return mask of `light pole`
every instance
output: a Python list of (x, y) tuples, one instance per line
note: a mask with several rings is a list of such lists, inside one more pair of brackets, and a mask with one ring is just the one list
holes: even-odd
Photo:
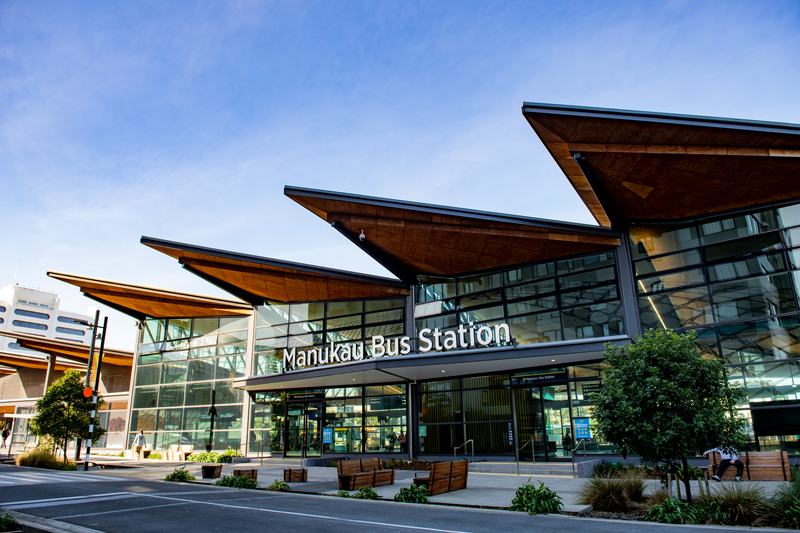
[[(75, 321), (77, 322), (92, 327), (92, 337), (90, 347), (90, 352), (87, 366), (86, 387), (84, 394), (87, 398), (91, 393), (92, 397), (92, 407), (89, 424), (89, 434), (84, 461), (84, 471), (88, 471), (89, 462), (94, 430), (94, 420), (96, 416), (100, 377), (100, 373), (107, 327), (108, 318), (106, 315), (102, 326), (98, 325), (100, 313), (99, 308), (96, 312), (95, 319), (93, 324), (89, 324), (85, 321)], [(95, 380), (93, 390), (91, 387), (91, 378), (97, 332), (98, 327), (102, 329), (101, 339), (97, 362), (97, 367), (95, 371)], [(76, 453), (79, 453), (79, 439)]]

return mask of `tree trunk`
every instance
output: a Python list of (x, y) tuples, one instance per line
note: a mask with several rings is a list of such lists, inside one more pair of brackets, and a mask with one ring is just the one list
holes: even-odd
[(75, 462), (78, 462), (80, 459), (81, 444), (81, 440), (80, 437), (76, 437), (75, 450)]
[(687, 501), (690, 505), (692, 503), (692, 499), (691, 492), (688, 462), (686, 457), (683, 457), (682, 461), (683, 463), (683, 480), (686, 490)]
[(65, 464), (68, 460), (68, 442), (69, 442), (68, 438), (65, 438), (63, 443), (64, 459), (63, 459)]

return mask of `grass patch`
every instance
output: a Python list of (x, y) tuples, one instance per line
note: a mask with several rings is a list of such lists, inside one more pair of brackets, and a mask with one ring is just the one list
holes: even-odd
[(46, 450), (40, 449), (34, 449), (18, 456), (15, 462), (17, 466), (22, 466), (57, 470), (72, 471), (77, 470), (75, 463), (69, 461), (63, 462), (58, 460), (53, 454)]

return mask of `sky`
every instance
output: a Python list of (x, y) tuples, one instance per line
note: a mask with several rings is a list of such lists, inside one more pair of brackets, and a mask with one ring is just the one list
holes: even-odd
[[(372, 274), (391, 276), (326, 223), (282, 194), (287, 185), (584, 223), (595, 221), (520, 113), (524, 101), (800, 123), (800, 3), (796, 1), (526, 1), (314, 1), (80, 2), (0, 0), (0, 204), (4, 230), (0, 235), (0, 286), (15, 283), (59, 293), (62, 308), (83, 313), (96, 303), (83, 297), (78, 288), (45, 276), (51, 270), (213, 296), (231, 296), (182, 269), (177, 261), (138, 243), (144, 236)], [(133, 350), (136, 332), (132, 318), (102, 306), (109, 318), (108, 347)]]

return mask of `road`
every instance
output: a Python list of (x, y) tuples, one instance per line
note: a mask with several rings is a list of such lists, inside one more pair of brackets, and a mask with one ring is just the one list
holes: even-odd
[[(49, 478), (43, 474), (35, 480), (31, 469), (16, 467), (1, 467), (0, 475), (0, 507), (6, 509), (110, 533), (128, 533), (132, 531), (180, 533), (187, 531), (197, 532), (234, 531), (241, 533), (273, 531), (295, 531), (332, 533), (377, 532), (505, 533), (522, 532), (575, 533), (579, 531), (624, 533), (656, 529), (659, 533), (686, 532), (688, 526), (667, 526), (643, 523), (585, 519), (561, 516), (529, 516), (523, 513), (431, 505), (402, 504), (383, 501), (365, 501), (322, 496), (233, 489), (209, 486), (128, 479), (103, 473), (82, 474), (71, 483), (64, 480), (68, 473)], [(14, 475), (25, 483), (12, 485), (6, 482)], [(736, 528), (715, 528), (715, 530), (742, 531)]]

